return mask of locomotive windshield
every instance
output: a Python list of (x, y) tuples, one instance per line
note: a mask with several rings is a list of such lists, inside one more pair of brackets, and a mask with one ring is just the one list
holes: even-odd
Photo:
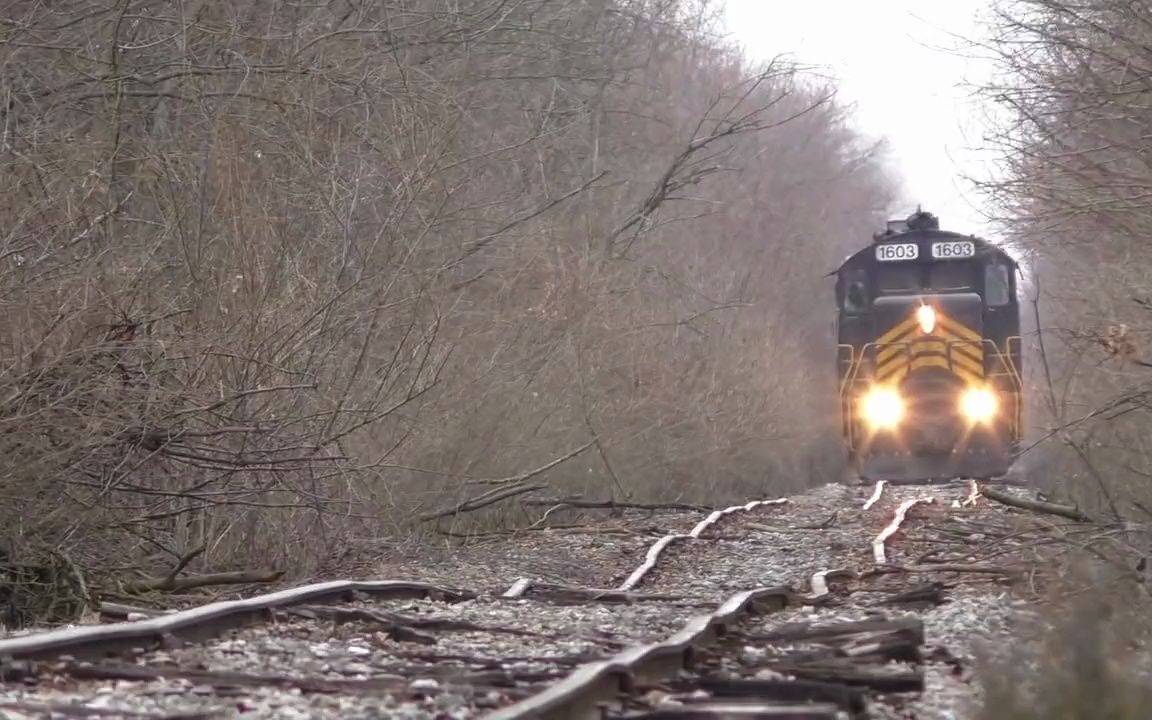
[(920, 289), (920, 267), (913, 263), (895, 263), (880, 266), (876, 271), (877, 286), (880, 291), (890, 293), (895, 292), (916, 291)]
[(985, 299), (988, 306), (997, 307), (1007, 305), (1011, 302), (1010, 281), (1011, 274), (1009, 268), (1000, 262), (985, 266)]
[(971, 263), (966, 261), (945, 261), (932, 264), (929, 269), (929, 285), (932, 290), (958, 290), (971, 289), (976, 286), (974, 269)]

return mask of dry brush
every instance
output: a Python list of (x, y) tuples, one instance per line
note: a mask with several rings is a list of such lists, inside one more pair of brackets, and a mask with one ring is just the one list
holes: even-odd
[(539, 482), (558, 494), (686, 501), (790, 490), (834, 473), (831, 394), (825, 271), (867, 233), (892, 196), (875, 147), (855, 136), (827, 86), (784, 61), (754, 67), (716, 35), (715, 7), (704, 0), (469, 0), (451, 4), (422, 0), (380, 4), (129, 0), (51, 5), (24, 0), (4, 3), (0, 25), (0, 228), (0, 548), (9, 567), (44, 566), (55, 556), (108, 592), (174, 579), (177, 572), (269, 566), (313, 573), (337, 548), (411, 531), (414, 519), (504, 489)]

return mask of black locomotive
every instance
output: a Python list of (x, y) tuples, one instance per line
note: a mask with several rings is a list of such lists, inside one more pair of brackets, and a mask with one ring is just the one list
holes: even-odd
[(940, 230), (936, 216), (919, 210), (905, 220), (889, 222), (887, 230), (874, 236), (872, 245), (850, 256), (836, 271), (838, 358), (843, 430), (853, 469), (861, 479), (907, 482), (957, 478), (990, 478), (1006, 474), (1020, 445), (1022, 425), (1022, 365), (1016, 262), (1000, 248), (979, 238)]

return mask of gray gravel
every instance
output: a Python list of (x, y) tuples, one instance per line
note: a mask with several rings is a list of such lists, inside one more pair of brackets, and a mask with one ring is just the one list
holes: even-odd
[[(641, 562), (659, 523), (665, 532), (685, 532), (703, 516), (699, 513), (634, 514), (606, 521), (613, 534), (526, 533), (514, 539), (481, 543), (447, 557), (440, 564), (394, 558), (384, 563), (387, 574), (488, 590), (480, 599), (456, 604), (404, 601), (373, 603), (366, 607), (413, 617), (461, 620), (517, 632), (435, 632), (435, 645), (397, 641), (373, 623), (294, 619), (238, 631), (205, 644), (154, 652), (131, 660), (137, 664), (337, 680), (372, 680), (393, 688), (360, 693), (322, 694), (270, 687), (215, 688), (186, 681), (78, 681), (56, 676), (33, 686), (7, 684), (0, 689), (0, 717), (27, 717), (4, 706), (11, 703), (74, 705), (100, 710), (158, 714), (210, 712), (219, 717), (288, 718), (471, 718), (545, 687), (548, 678), (572, 670), (570, 659), (608, 656), (625, 646), (665, 638), (701, 609), (688, 603), (589, 604), (564, 607), (530, 599), (508, 600), (496, 596), (518, 577), (579, 586), (613, 587)], [(951, 504), (967, 495), (967, 487), (887, 488), (881, 500), (866, 512), (861, 508), (873, 488), (828, 485), (792, 499), (787, 505), (760, 508), (723, 519), (701, 539), (674, 544), (636, 591), (681, 594), (698, 603), (715, 601), (749, 587), (788, 584), (803, 590), (812, 573), (837, 566), (862, 571), (872, 568), (871, 542), (903, 499), (931, 494), (937, 502), (910, 514), (908, 531), (892, 538), (889, 562), (910, 564), (932, 544), (914, 529), (939, 517), (1000, 517), (1004, 511), (983, 501), (975, 508), (954, 508)], [(970, 669), (976, 641), (1005, 636), (1010, 615), (1024, 604), (987, 578), (949, 577), (963, 585), (950, 593), (950, 602), (917, 615), (925, 621), (928, 646), (942, 648)], [(975, 693), (967, 670), (957, 675), (951, 664), (929, 663), (927, 693), (919, 699), (875, 708), (877, 718), (966, 718)], [(876, 593), (859, 592), (837, 607), (788, 609), (763, 621), (770, 625), (806, 618), (823, 622), (874, 617)], [(511, 680), (476, 682), (462, 677), (492, 672), (500, 668)], [(911, 613), (883, 608), (888, 617)]]

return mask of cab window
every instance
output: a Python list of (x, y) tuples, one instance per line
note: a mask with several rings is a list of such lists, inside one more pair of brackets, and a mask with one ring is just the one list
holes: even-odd
[(1009, 267), (1002, 263), (993, 263), (985, 266), (985, 302), (990, 307), (997, 307), (1007, 305), (1011, 302), (1011, 276)]
[(975, 288), (976, 284), (972, 265), (968, 262), (962, 261), (945, 261), (935, 263), (929, 267), (929, 286), (935, 290), (959, 290)]
[(868, 311), (869, 299), (866, 278), (864, 271), (857, 270), (847, 274), (844, 279), (843, 309), (850, 314), (860, 314)]
[(883, 292), (917, 291), (921, 288), (920, 277), (920, 269), (918, 265), (910, 263), (892, 263), (882, 265), (878, 268), (876, 273), (878, 289)]

